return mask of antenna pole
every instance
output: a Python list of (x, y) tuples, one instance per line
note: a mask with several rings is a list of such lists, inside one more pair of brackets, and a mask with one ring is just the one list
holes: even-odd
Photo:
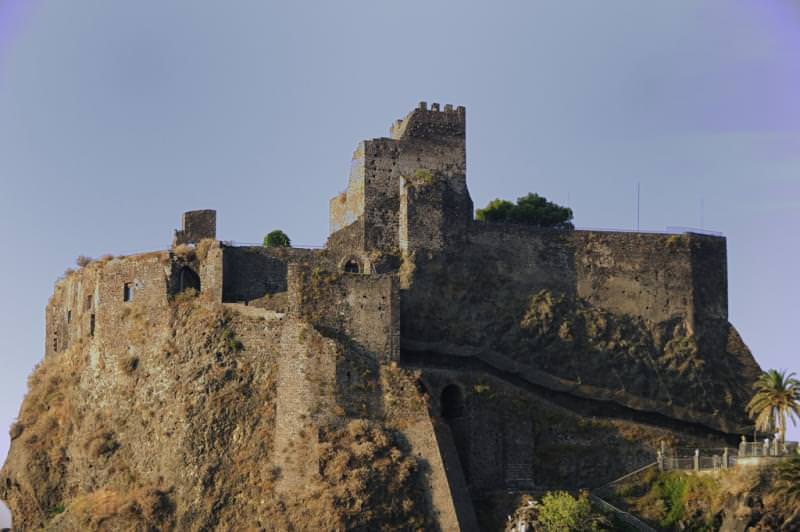
[(636, 220), (636, 229), (638, 233), (640, 230), (640, 182), (637, 182), (637, 189), (636, 187), (637, 195), (637, 199)]
[(700, 202), (700, 215), (701, 229), (704, 229), (704, 198), (701, 197)]

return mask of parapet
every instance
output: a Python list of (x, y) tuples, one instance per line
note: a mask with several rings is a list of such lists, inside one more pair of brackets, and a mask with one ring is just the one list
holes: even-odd
[(173, 241), (173, 247), (183, 244), (195, 244), (204, 239), (216, 239), (216, 210), (206, 209), (208, 210), (196, 210), (183, 213), (182, 218), (182, 228), (175, 231)]
[(408, 113), (405, 118), (396, 120), (390, 128), (390, 135), (392, 139), (399, 140), (409, 138), (435, 139), (456, 138), (464, 139), (466, 130), (465, 107), (459, 106), (455, 108), (450, 104), (445, 104), (442, 110), (440, 103), (432, 103), (429, 110), (426, 102), (420, 102), (417, 108)]

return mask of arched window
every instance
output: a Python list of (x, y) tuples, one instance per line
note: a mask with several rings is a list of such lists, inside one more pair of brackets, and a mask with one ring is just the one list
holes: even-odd
[(199, 277), (190, 267), (184, 267), (180, 269), (179, 278), (178, 291), (183, 292), (187, 290), (192, 289), (199, 293), (201, 290), (201, 282)]
[(460, 388), (456, 385), (452, 384), (445, 387), (441, 396), (441, 416), (445, 419), (454, 419), (464, 417), (464, 402), (463, 395)]
[(349, 273), (361, 273), (361, 268), (358, 262), (354, 259), (350, 259), (345, 263), (344, 268), (344, 272)]

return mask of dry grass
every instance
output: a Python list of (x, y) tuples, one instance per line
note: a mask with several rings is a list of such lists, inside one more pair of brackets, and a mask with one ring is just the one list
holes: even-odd
[(196, 251), (195, 247), (187, 244), (182, 244), (175, 247), (173, 251), (176, 257), (187, 262), (195, 261), (196, 255)]
[(80, 255), (76, 258), (76, 262), (75, 260), (77, 266), (82, 268), (90, 264), (93, 260), (92, 258), (87, 256), (81, 255)]
[(203, 261), (207, 258), (209, 250), (216, 244), (216, 240), (212, 239), (203, 239), (197, 244), (196, 251), (196, 255), (199, 260)]
[[(359, 419), (352, 420), (343, 427), (323, 430), (319, 449), (320, 477), (308, 487), (305, 496), (297, 507), (289, 508), (289, 519), (313, 528), (317, 524), (322, 528), (341, 530), (360, 529), (420, 530), (429, 529), (431, 525), (423, 508), (416, 459), (400, 449), (393, 433), (370, 421)], [(295, 514), (302, 509), (303, 514)]]
[(67, 522), (72, 521), (78, 525), (97, 529), (130, 530), (140, 530), (158, 526), (164, 526), (170, 524), (173, 510), (173, 505), (169, 497), (169, 492), (156, 487), (146, 487), (123, 493), (106, 489), (101, 489), (92, 493), (76, 498), (66, 509)]

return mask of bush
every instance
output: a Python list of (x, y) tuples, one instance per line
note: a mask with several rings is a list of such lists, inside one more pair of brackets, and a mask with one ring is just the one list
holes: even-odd
[(86, 266), (92, 262), (93, 260), (92, 258), (82, 255), (81, 255), (76, 258), (76, 265), (81, 268)]
[(546, 493), (538, 506), (538, 523), (543, 531), (550, 532), (585, 532), (604, 530), (601, 524), (602, 518), (593, 511), (587, 493), (583, 492), (576, 498), (563, 491)]
[(573, 211), (569, 208), (560, 206), (535, 193), (530, 193), (518, 199), (516, 204), (506, 200), (494, 199), (485, 208), (476, 210), (476, 218), (481, 221), (518, 223), (542, 227), (565, 228), (572, 228)]
[(273, 230), (264, 237), (263, 243), (264, 247), (291, 247), (290, 238), (281, 230)]

